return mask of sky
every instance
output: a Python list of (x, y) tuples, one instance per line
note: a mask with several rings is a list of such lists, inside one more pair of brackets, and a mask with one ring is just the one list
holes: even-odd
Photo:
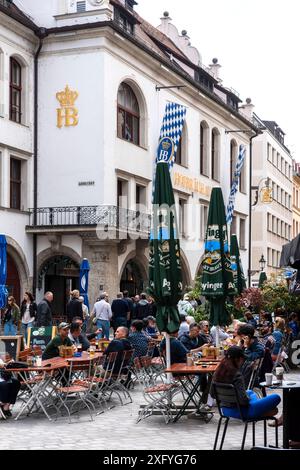
[(300, 134), (299, 130), (300, 92), (300, 59), (299, 55), (300, 35), (298, 1), (290, 0), (220, 0), (137, 0), (136, 11), (145, 19), (155, 26), (159, 25), (164, 11), (168, 11), (179, 31), (187, 30), (192, 45), (198, 49), (202, 57), (203, 64), (207, 66), (211, 63), (212, 58), (217, 57), (221, 66), (221, 76), (224, 86), (237, 90), (241, 99), (251, 98), (255, 107), (254, 111), (261, 119), (275, 121), (285, 133), (285, 143), (295, 160), (300, 162)]

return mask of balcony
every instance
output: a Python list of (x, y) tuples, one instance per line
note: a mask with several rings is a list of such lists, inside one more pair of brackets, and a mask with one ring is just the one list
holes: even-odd
[(56, 207), (38, 208), (35, 217), (34, 210), (30, 208), (29, 223), (26, 227), (26, 232), (38, 234), (47, 233), (66, 233), (95, 232), (95, 230), (102, 232), (114, 232), (118, 231), (118, 233), (135, 235), (136, 238), (148, 238), (150, 233), (151, 219), (151, 215), (113, 206), (71, 206), (69, 207)]

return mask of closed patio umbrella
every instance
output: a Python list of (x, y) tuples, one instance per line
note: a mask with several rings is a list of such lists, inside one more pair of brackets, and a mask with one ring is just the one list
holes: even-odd
[(6, 302), (8, 293), (6, 288), (7, 268), (7, 257), (6, 248), (7, 244), (5, 235), (0, 234), (0, 308), (4, 308), (6, 306)]
[(80, 268), (80, 295), (84, 297), (84, 303), (89, 309), (88, 289), (88, 282), (90, 267), (88, 260), (84, 258), (81, 263)]
[(230, 251), (231, 263), (231, 268), (233, 273), (233, 277), (234, 283), (238, 295), (240, 295), (246, 287), (246, 282), (242, 265), (239, 248), (237, 237), (234, 233), (231, 237)]
[[(227, 296), (234, 295), (235, 291), (228, 242), (227, 229), (224, 202), (221, 188), (213, 188), (210, 202), (207, 227), (205, 243), (205, 254), (202, 263), (203, 272), (202, 279), (202, 295), (206, 297), (210, 303), (210, 324), (216, 326), (222, 326), (230, 323), (230, 317), (225, 307), (225, 303)], [(217, 337), (216, 341), (218, 346), (219, 340), (218, 333), (219, 331), (217, 327)]]
[(170, 366), (170, 339), (168, 334), (178, 331), (180, 324), (180, 318), (177, 307), (177, 304), (182, 296), (182, 278), (180, 258), (180, 245), (177, 236), (177, 223), (174, 197), (168, 164), (163, 161), (158, 161), (156, 168), (155, 184), (155, 188), (153, 196), (153, 218), (150, 239), (149, 282), (149, 294), (154, 298), (157, 305), (157, 313), (156, 318), (159, 331), (167, 333), (166, 340), (167, 366)]

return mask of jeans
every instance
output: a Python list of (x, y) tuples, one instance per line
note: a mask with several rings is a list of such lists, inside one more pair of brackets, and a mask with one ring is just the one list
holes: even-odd
[(102, 330), (97, 337), (97, 339), (103, 339), (101, 338), (109, 339), (110, 331), (110, 322), (105, 320), (102, 320), (98, 319), (97, 322), (97, 328), (102, 328)]
[[(280, 396), (276, 394), (272, 394), (267, 396), (263, 398), (258, 398), (254, 392), (248, 389), (247, 394), (249, 398), (249, 407), (244, 406), (240, 408), (244, 419), (258, 419), (262, 417), (266, 413), (276, 408), (281, 400)], [(222, 407), (223, 414), (227, 417), (241, 419), (239, 411), (237, 408)]]
[(28, 328), (32, 328), (34, 326), (34, 322), (30, 322), (27, 324), (22, 323), (21, 329), (21, 333), (24, 337), (25, 341), (26, 344), (27, 342), (27, 338)]
[(4, 324), (4, 336), (15, 336), (17, 333), (17, 326), (15, 325), (14, 324), (12, 320), (10, 320)]

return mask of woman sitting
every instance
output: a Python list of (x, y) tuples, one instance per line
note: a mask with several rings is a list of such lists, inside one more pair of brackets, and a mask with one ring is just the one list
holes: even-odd
[[(240, 405), (241, 405), (241, 412), (244, 419), (258, 419), (262, 417), (275, 416), (278, 411), (277, 406), (281, 400), (280, 396), (276, 394), (273, 394), (263, 398), (258, 398), (254, 392), (250, 390), (246, 390), (243, 376), (240, 369), (245, 360), (244, 350), (237, 346), (233, 346), (227, 350), (224, 358), (215, 372), (213, 376), (213, 383), (218, 383), (231, 384), (235, 387)], [(241, 419), (239, 410), (234, 404), (224, 403), (222, 406), (222, 411), (226, 417)], [(215, 399), (213, 387), (212, 395)]]
[(0, 357), (0, 404), (1, 402), (0, 409), (0, 418), (6, 419), (12, 416), (10, 409), (11, 405), (15, 404), (18, 393), (20, 389), (20, 382), (16, 379), (12, 377), (10, 372), (5, 369), (5, 365), (4, 361)]

